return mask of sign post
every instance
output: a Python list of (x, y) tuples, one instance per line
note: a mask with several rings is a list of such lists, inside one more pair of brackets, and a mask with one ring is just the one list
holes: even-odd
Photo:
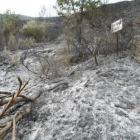
[(123, 26), (123, 22), (122, 19), (119, 20), (111, 24), (111, 31), (112, 33), (116, 33), (116, 38), (117, 44), (116, 48), (117, 54), (118, 57), (119, 49), (119, 38), (118, 31), (122, 30)]
[(117, 57), (119, 54), (118, 55), (119, 52), (119, 36), (117, 31), (116, 35), (117, 45)]

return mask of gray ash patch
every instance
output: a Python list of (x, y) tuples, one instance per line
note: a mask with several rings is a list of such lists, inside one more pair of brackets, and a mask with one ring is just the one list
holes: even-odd
[[(71, 67), (75, 72), (78, 68), (78, 72), (71, 76), (50, 81), (42, 81), (38, 86), (34, 87), (32, 93), (38, 89), (41, 88), (43, 91), (42, 95), (32, 104), (32, 109), (31, 113), (21, 120), (16, 126), (16, 135), (17, 139), (24, 140), (112, 140), (123, 139), (130, 140), (134, 139), (135, 140), (139, 139), (140, 135), (140, 101), (139, 103), (140, 95), (140, 64), (132, 60), (128, 57), (120, 59), (116, 57), (112, 55), (107, 57), (101, 56), (99, 58), (99, 66), (91, 65), (88, 69), (85, 64), (93, 60), (89, 60), (79, 65)], [(3, 85), (2, 89), (17, 89), (16, 82), (12, 78), (18, 73), (23, 77), (31, 74), (26, 71), (22, 71), (22, 68), (19, 66), (17, 71), (12, 71), (4, 77), (4, 65), (0, 69), (0, 84)], [(64, 78), (70, 84), (65, 88), (61, 88), (53, 92), (52, 90), (48, 91), (47, 90), (49, 87), (63, 81)], [(31, 85), (33, 85), (38, 79), (32, 75)], [(5, 140), (11, 140), (11, 133), (9, 133)]]

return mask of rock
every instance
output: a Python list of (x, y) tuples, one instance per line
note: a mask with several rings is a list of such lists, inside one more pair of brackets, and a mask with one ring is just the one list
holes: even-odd
[(92, 115), (88, 114), (83, 114), (86, 116), (81, 116), (80, 120), (78, 122), (77, 126), (80, 127), (84, 128), (84, 127), (88, 126), (89, 127), (93, 125), (94, 121), (94, 119)]
[(102, 106), (99, 105), (95, 108), (98, 110), (102, 110)]
[(46, 112), (46, 116), (50, 116), (51, 114), (51, 112), (49, 108)]

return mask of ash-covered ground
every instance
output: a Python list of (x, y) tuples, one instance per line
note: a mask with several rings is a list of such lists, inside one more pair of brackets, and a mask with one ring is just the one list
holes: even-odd
[[(71, 72), (68, 74), (59, 78), (49, 80), (49, 79), (41, 81), (37, 86), (32, 86), (40, 80), (33, 74), (27, 70), (20, 64), (18, 66), (10, 68), (6, 71), (9, 66), (1, 63), (0, 70), (0, 90), (10, 91), (12, 90), (16, 90), (17, 86), (17, 82), (15, 78), (17, 74), (25, 81), (29, 78), (31, 79), (29, 85), (31, 88), (30, 92), (24, 94), (28, 95), (32, 94), (38, 90), (41, 89), (43, 92), (39, 98), (32, 104), (32, 112), (28, 116), (24, 118), (17, 124), (16, 129), (16, 138), (19, 140), (139, 140), (140, 138), (140, 64), (133, 60), (128, 56), (127, 57), (119, 58), (114, 55), (110, 55), (106, 57), (99, 55), (99, 66), (95, 66), (95, 62), (91, 59), (75, 66), (71, 66)], [(69, 83), (65, 86), (61, 85), (56, 90), (52, 90), (48, 91), (47, 89), (61, 82)], [(11, 139), (11, 135), (9, 132), (9, 136), (5, 139)], [(48, 48), (52, 46), (49, 44)]]

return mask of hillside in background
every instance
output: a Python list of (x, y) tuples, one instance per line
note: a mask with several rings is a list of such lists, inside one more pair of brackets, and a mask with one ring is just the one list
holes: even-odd
[(118, 18), (123, 18), (124, 21), (127, 22), (131, 20), (132, 21), (136, 23), (137, 19), (140, 18), (140, 7), (139, 9), (140, 5), (140, 1), (137, 2), (133, 1), (122, 1), (124, 2), (114, 3), (116, 4), (111, 4), (107, 5), (107, 7), (111, 17), (112, 17), (112, 21), (115, 20), (120, 19)]
[[(114, 21), (116, 17), (117, 18), (121, 18), (120, 17), (122, 18), (127, 16), (128, 18), (132, 18), (132, 19), (139, 15), (139, 13), (138, 13), (140, 10), (139, 5), (140, 7), (140, 1), (124, 1), (120, 2), (111, 4), (106, 4), (106, 7), (108, 11), (113, 18)], [(25, 15), (19, 14), (17, 14), (21, 20), (26, 20), (37, 19), (40, 17), (33, 17)], [(52, 20), (60, 20), (58, 19), (62, 17), (44, 17), (43, 19), (54, 21)], [(0, 13), (0, 18), (3, 14)]]
[[(19, 14), (15, 14), (22, 20), (35, 20), (40, 18), (38, 17), (33, 17), (25, 15)], [(49, 21), (53, 21), (60, 20), (62, 18), (60, 17), (43, 17), (42, 19)], [(0, 13), (0, 18), (4, 15)]]
[[(22, 20), (28, 20), (37, 19), (35, 17), (25, 16), (27, 15), (15, 14)], [(0, 19), (3, 15), (4, 14), (0, 14)]]
[(18, 14), (18, 17), (22, 20), (31, 20), (36, 19), (36, 17), (32, 17), (24, 15)]

